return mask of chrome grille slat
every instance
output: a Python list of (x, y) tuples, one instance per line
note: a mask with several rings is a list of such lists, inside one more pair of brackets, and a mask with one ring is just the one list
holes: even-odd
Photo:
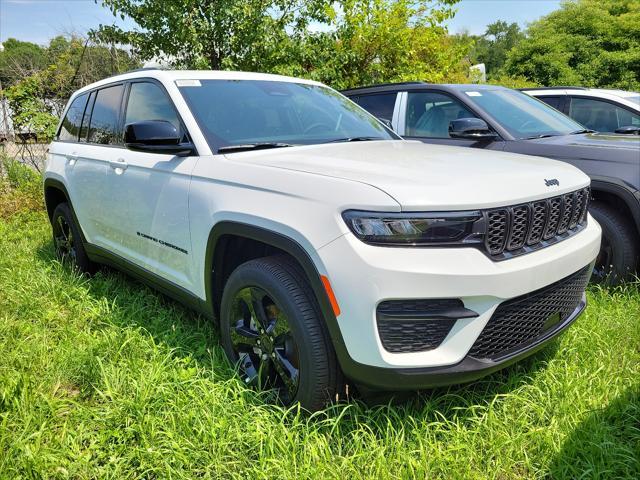
[(485, 246), (488, 254), (498, 259), (529, 252), (557, 242), (579, 231), (586, 222), (589, 196), (589, 188), (585, 188), (567, 194), (518, 205), (485, 211), (485, 220), (487, 224)]

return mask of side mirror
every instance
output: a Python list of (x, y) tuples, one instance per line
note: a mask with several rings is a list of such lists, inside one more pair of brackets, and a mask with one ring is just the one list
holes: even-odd
[(388, 128), (392, 131), (394, 131), (391, 120), (385, 118), (379, 117), (375, 117), (381, 122)]
[(490, 129), (484, 120), (476, 118), (462, 118), (460, 119), (452, 120), (449, 125), (449, 134), (451, 138), (471, 139), (482, 140), (491, 140), (497, 138), (497, 134)]
[(640, 126), (622, 126), (624, 127), (617, 128), (614, 133), (623, 134), (633, 134), (640, 135)]
[(180, 143), (181, 139), (178, 131), (174, 125), (167, 121), (161, 120), (148, 120), (127, 124), (125, 127), (125, 146), (132, 150), (186, 156), (194, 153), (194, 146), (190, 143)]

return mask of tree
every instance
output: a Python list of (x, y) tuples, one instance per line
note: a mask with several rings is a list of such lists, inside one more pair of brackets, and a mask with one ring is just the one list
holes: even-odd
[(144, 59), (165, 57), (173, 66), (220, 69), (233, 69), (279, 73), (314, 78), (340, 88), (375, 82), (424, 79), (435, 81), (466, 80), (466, 70), (463, 60), (470, 45), (452, 41), (443, 23), (454, 15), (453, 7), (459, 0), (416, 1), (412, 0), (179, 0), (101, 0), (116, 15), (128, 16), (138, 23), (140, 30), (124, 31), (117, 27), (103, 25), (93, 33), (94, 38), (132, 45), (136, 53)]
[(561, 8), (531, 25), (527, 32), (527, 38), (518, 43), (508, 55), (505, 70), (508, 74), (523, 76), (537, 83), (548, 86), (561, 85), (579, 85), (593, 87), (608, 87), (635, 90), (640, 89), (640, 2), (624, 0), (573, 0), (564, 2)]
[(488, 76), (495, 76), (502, 68), (506, 60), (508, 52), (519, 42), (524, 38), (524, 34), (520, 29), (517, 23), (508, 23), (500, 20), (487, 26), (485, 33), (476, 39), (474, 47), (470, 55), (472, 63), (484, 63)]
[(0, 51), (0, 83), (6, 88), (15, 83), (20, 79), (32, 74), (46, 67), (46, 49), (34, 43), (21, 41), (13, 38), (8, 38), (3, 44), (3, 51)]
[(183, 0), (102, 0), (102, 4), (110, 9), (114, 15), (132, 18), (142, 30), (125, 31), (118, 27), (102, 25), (92, 33), (93, 37), (104, 41), (130, 45), (142, 59), (164, 58), (175, 66), (194, 68), (264, 70), (272, 68), (281, 50), (289, 45), (289, 34), (303, 30), (311, 20), (326, 20), (326, 0)]

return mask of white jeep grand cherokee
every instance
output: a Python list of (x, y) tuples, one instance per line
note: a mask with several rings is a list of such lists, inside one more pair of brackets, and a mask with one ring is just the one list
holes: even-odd
[(492, 151), (423, 144), (402, 140), (372, 116), (334, 90), (312, 81), (253, 73), (151, 70), (130, 72), (89, 85), (72, 95), (51, 150), (45, 177), (45, 196), (57, 252), (83, 271), (91, 271), (97, 263), (113, 265), (218, 321), (224, 349), (246, 383), (273, 391), (284, 404), (296, 402), (313, 411), (340, 394), (347, 381), (370, 390), (418, 389), (473, 380), (531, 354), (574, 321), (585, 307), (584, 291), (600, 244), (600, 228), (587, 213), (590, 178), (566, 163)]

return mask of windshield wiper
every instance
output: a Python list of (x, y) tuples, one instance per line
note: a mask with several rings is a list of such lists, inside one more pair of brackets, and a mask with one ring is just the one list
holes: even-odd
[(252, 150), (266, 149), (288, 147), (295, 146), (287, 143), (275, 142), (262, 142), (260, 143), (256, 143), (233, 145), (225, 146), (218, 148), (218, 153), (231, 152), (236, 152)]
[(352, 142), (359, 141), (368, 141), (381, 140), (385, 139), (382, 137), (364, 136), (360, 136), (358, 137), (350, 137), (340, 138), (326, 142), (327, 143)]
[(556, 136), (560, 136), (556, 134), (539, 134), (541, 135), (536, 135), (528, 137), (525, 137), (524, 140), (539, 139), (552, 137)]
[(571, 132), (570, 131), (570, 135), (584, 134), (589, 133), (595, 133), (595, 130), (589, 129), (580, 129), (582, 130), (578, 130)]

